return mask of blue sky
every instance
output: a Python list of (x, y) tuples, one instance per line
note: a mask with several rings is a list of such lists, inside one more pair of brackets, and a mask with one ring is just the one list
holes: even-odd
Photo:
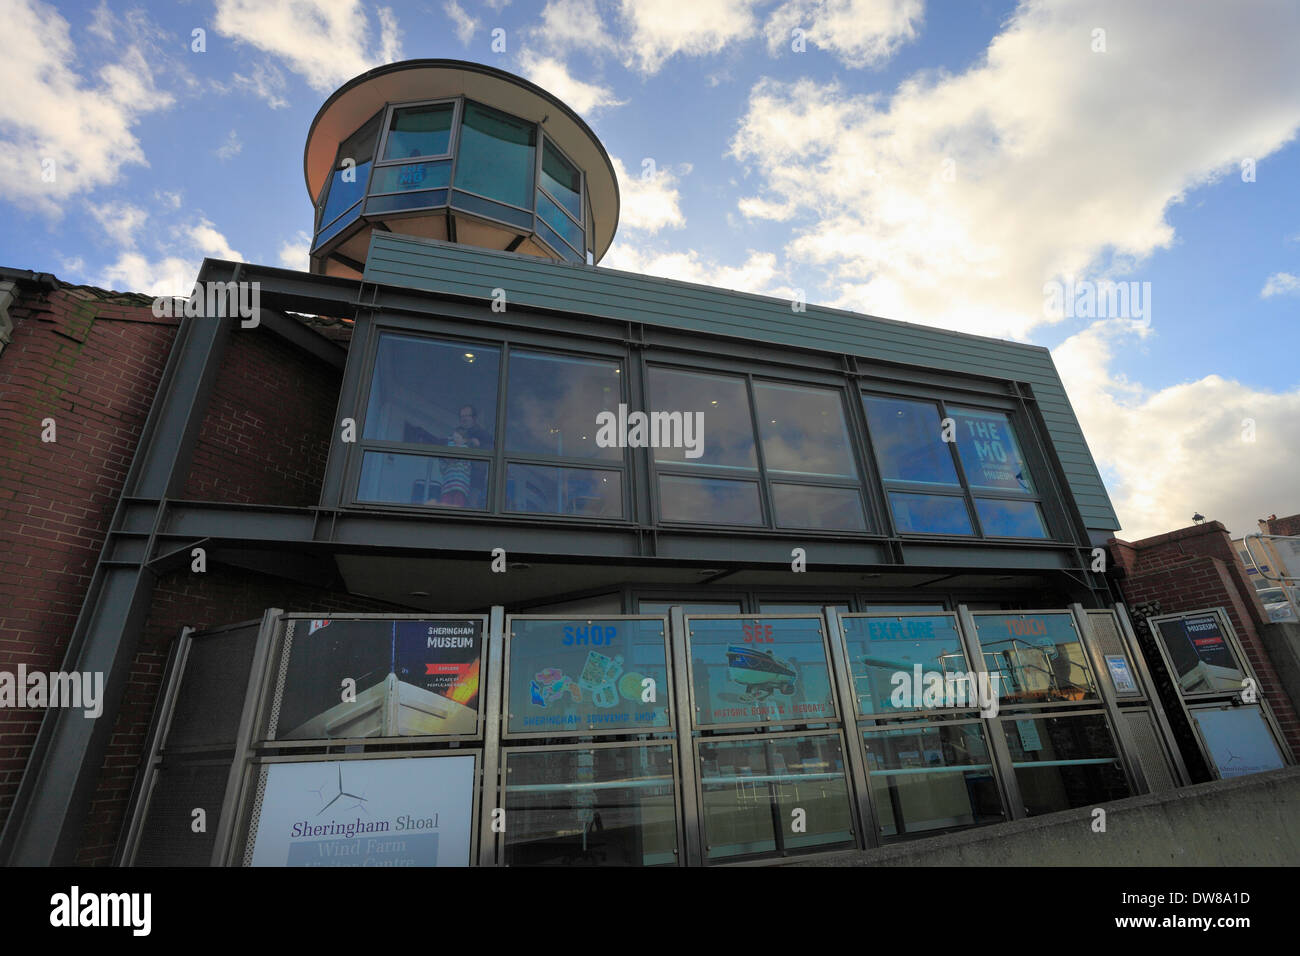
[[(353, 0), (48, 3), (0, 0), (10, 51), (0, 62), (0, 198), (0, 264), (119, 289), (184, 294), (205, 254), (303, 269), (312, 209), (301, 175), (304, 135), (319, 105), (341, 82), (379, 63), (426, 56), (476, 60), (527, 76), (563, 98), (588, 120), (618, 164), (624, 203), (619, 234), (603, 265), (781, 296), (802, 290), (810, 301), (926, 324), (1027, 341), (1051, 347), (1129, 539), (1184, 526), (1196, 510), (1243, 534), (1263, 515), (1300, 512), (1300, 145), (1300, 10), (1294, 2), (1063, 0), (1024, 2), (892, 0), (438, 0), (368, 4)], [(1060, 319), (1044, 303), (1069, 280), (1133, 283), (1131, 307)], [(496, 28), (506, 31), (504, 52), (491, 48)]]

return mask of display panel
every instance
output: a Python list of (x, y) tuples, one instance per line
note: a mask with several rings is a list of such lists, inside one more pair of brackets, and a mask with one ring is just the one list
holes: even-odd
[(287, 654), (281, 665), (281, 683), (266, 732), (269, 739), (288, 740), (437, 735), (471, 735), (478, 732), (479, 686), (483, 641), (481, 620), (295, 620), (286, 638)]
[(1130, 795), (1114, 739), (1102, 714), (1001, 720), (1022, 799), (1029, 816), (1117, 800)]
[(1189, 710), (1196, 722), (1210, 757), (1220, 777), (1224, 779), (1283, 768), (1285, 762), (1259, 705), (1227, 708), (1201, 708)]
[(777, 724), (834, 720), (836, 713), (820, 619), (765, 617), (744, 619), (687, 618), (696, 726)]
[(1240, 690), (1246, 674), (1235, 654), (1218, 615), (1211, 612), (1195, 614), (1158, 622), (1156, 629), (1172, 663), (1182, 694), (1187, 695)]
[(728, 740), (701, 740), (699, 744), (705, 859), (714, 861), (852, 844), (854, 837), (844, 759), (838, 735), (811, 735), (805, 736)]
[(960, 706), (978, 707), (977, 694), (967, 678), (970, 670), (954, 617), (947, 614), (920, 617), (841, 617), (848, 661), (859, 711), (863, 715), (915, 712), (925, 708), (942, 708), (958, 706), (954, 701), (959, 693), (964, 703)]
[(928, 834), (934, 831), (968, 827), (1004, 821), (1005, 815), (992, 766), (993, 761), (981, 725), (972, 723), (867, 731), (863, 733), (872, 802), (884, 843)]
[(985, 489), (1019, 492), (1032, 492), (1034, 488), (1008, 415), (998, 411), (948, 406), (948, 413), (956, 422), (956, 444), (968, 484), (972, 490)]
[(671, 700), (664, 621), (656, 619), (546, 620), (512, 618), (509, 624), (507, 713), (507, 734), (564, 735), (662, 730), (671, 726)]
[(1072, 615), (1067, 612), (994, 615), (981, 613), (974, 616), (986, 668), (991, 675), (997, 675), (1001, 700), (1005, 703), (1038, 703), (1092, 699), (1097, 697), (1096, 685)]
[(646, 866), (677, 864), (677, 817), (673, 747), (667, 744), (549, 751), (510, 751), (506, 753), (504, 862), (508, 865), (575, 865)]
[(266, 782), (250, 828), (252, 835), (245, 856), (246, 865), (286, 867), (309, 866), (469, 866), (471, 857), (476, 758), (473, 754), (450, 756), (274, 763), (262, 767)]

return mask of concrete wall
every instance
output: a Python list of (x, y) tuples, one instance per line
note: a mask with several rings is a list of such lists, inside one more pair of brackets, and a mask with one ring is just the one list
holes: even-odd
[(1170, 792), (1133, 797), (1106, 804), (1106, 833), (1092, 831), (1093, 808), (1087, 807), (874, 850), (823, 854), (775, 864), (791, 866), (1209, 866), (1300, 865), (1300, 766), (1193, 786)]

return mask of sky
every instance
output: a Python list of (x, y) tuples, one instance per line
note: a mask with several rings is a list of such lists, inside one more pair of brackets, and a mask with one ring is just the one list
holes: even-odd
[(313, 210), (301, 174), (308, 125), (327, 96), (350, 78), (381, 63), (425, 57), (475, 60), (524, 76), (558, 96), (587, 120), (614, 160), (623, 200), (618, 234), (601, 265), (813, 303), (1050, 347), (1129, 541), (1186, 526), (1197, 511), (1238, 535), (1256, 531), (1256, 518), (1300, 513), (1300, 4), (1291, 0), (536, 0), (362, 3), (358, 0), (187, 0), (82, 3), (0, 0), (0, 264), (118, 290), (187, 296), (205, 255), (305, 270)]

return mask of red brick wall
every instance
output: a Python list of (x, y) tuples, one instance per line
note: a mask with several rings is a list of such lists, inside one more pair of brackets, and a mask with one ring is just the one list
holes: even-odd
[(1149, 601), (1160, 601), (1162, 613), (1175, 613), (1213, 607), (1224, 607), (1265, 696), (1294, 754), (1300, 754), (1300, 721), (1281, 685), (1271, 660), (1265, 652), (1257, 629), (1269, 621), (1225, 527), (1220, 522), (1210, 522), (1131, 543), (1112, 538), (1110, 546), (1113, 562), (1126, 572), (1119, 584), (1129, 607)]
[(261, 328), (233, 332), (203, 423), (183, 495), (198, 500), (314, 507), (318, 502), (341, 382), (341, 372), (302, 351)]
[[(65, 651), (104, 539), (105, 533), (177, 329), (177, 320), (154, 318), (144, 297), (115, 295), (74, 287), (45, 292), (23, 291), (10, 309), (16, 323), (11, 342), (0, 355), (0, 670), (16, 673), (19, 664), (44, 672), (61, 668)], [(0, 707), (0, 827), (7, 817), (43, 712)], [(56, 442), (41, 442), (42, 419), (55, 419)]]
[(1300, 514), (1278, 518), (1267, 518), (1268, 533), (1273, 535), (1294, 536), (1300, 536)]
[(78, 864), (109, 865), (121, 832), (133, 784), (144, 756), (144, 748), (170, 646), (184, 625), (203, 629), (260, 618), (267, 607), (275, 606), (287, 611), (331, 613), (345, 611), (359, 613), (392, 611), (409, 614), (412, 609), (362, 597), (305, 586), (241, 569), (209, 566), (208, 572), (199, 575), (182, 568), (157, 582), (148, 619), (134, 660), (128, 687), (116, 721), (91, 808), (79, 843)]

